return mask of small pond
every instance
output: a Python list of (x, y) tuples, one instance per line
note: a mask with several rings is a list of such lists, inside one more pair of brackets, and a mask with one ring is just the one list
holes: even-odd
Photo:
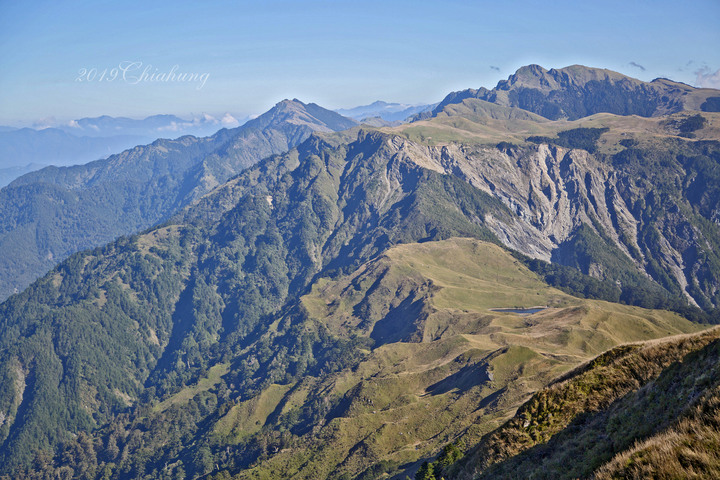
[(533, 307), (524, 309), (520, 308), (507, 308), (489, 309), (494, 312), (509, 313), (514, 313), (522, 315), (530, 315), (544, 310), (548, 307)]

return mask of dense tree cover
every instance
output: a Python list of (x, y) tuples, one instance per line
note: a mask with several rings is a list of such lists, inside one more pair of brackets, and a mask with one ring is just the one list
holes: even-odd
[(122, 235), (128, 235), (163, 221), (216, 186), (261, 159), (273, 154), (284, 152), (300, 143), (317, 130), (341, 130), (353, 126), (355, 122), (313, 104), (305, 105), (298, 101), (284, 101), (266, 113), (240, 127), (230, 130), (222, 129), (211, 137), (201, 138), (186, 136), (173, 140), (160, 139), (147, 146), (138, 146), (106, 159), (71, 167), (50, 167), (25, 175), (0, 191), (0, 286), (0, 300), (21, 289), (73, 253), (104, 244)]
[(189, 186), (185, 184), (184, 177), (187, 171), (203, 157), (217, 147), (214, 141), (186, 137), (181, 141), (160, 140), (146, 147), (138, 147), (108, 159), (80, 166), (61, 168), (53, 167), (22, 177), (0, 191), (0, 247), (4, 253), (0, 266), (0, 296), (7, 297), (14, 288), (23, 288), (72, 253), (108, 242), (120, 235), (132, 233), (156, 223), (175, 211), (181, 205), (180, 199), (188, 193)]
[[(310, 323), (298, 306), (278, 320), (281, 308), (302, 294), (315, 276), (349, 271), (395, 244), (467, 236), (498, 241), (479, 221), (490, 211), (498, 219), (510, 214), (497, 200), (454, 177), (441, 175), (385, 154), (387, 135), (362, 133), (352, 144), (330, 145), (316, 138), (304, 145), (299, 165), (293, 152), (252, 169), (244, 177), (254, 183), (218, 221), (205, 223), (189, 212), (194, 224), (177, 225), (172, 222), (147, 232), (71, 258), (20, 295), (2, 304), (3, 404), (15, 416), (3, 424), (2, 452), (5, 471), (16, 469), (59, 444), (65, 445), (50, 464), (65, 465), (62, 449), (94, 451), (99, 473), (120, 477), (162, 476), (166, 462), (182, 462), (182, 471), (200, 476), (214, 462), (238, 469), (237, 458), (257, 458), (284, 441), (269, 430), (236, 447), (243, 455), (231, 455), (216, 448), (204, 427), (209, 416), (218, 415), (271, 384), (290, 384), (305, 375), (327, 374), (358, 360), (361, 350), (357, 339), (332, 338), (322, 325)], [(192, 402), (202, 402), (194, 409), (164, 407), (159, 415), (152, 407), (206, 375), (219, 364), (229, 364), (229, 373)], [(70, 433), (86, 431), (106, 424), (91, 450), (72, 441)], [(289, 413), (287, 428), (301, 428), (312, 415), (307, 412)], [(121, 439), (107, 425), (122, 419), (128, 435)], [(402, 187), (388, 189), (387, 174)], [(268, 175), (276, 180), (265, 184), (261, 172)]]
[(140, 396), (143, 381), (155, 363), (160, 350), (159, 342), (165, 341), (172, 327), (170, 315), (178, 295), (188, 252), (177, 244), (169, 244), (160, 255), (140, 252), (135, 239), (120, 240), (104, 248), (72, 256), (46, 277), (0, 306), (0, 336), (3, 371), (1, 391), (4, 410), (10, 412), (0, 431), (2, 464), (8, 467), (27, 462), (37, 449), (45, 449), (62, 440), (68, 439), (70, 432), (87, 431), (108, 421)]
[(465, 446), (462, 441), (455, 443), (447, 444), (442, 450), (435, 461), (431, 462), (425, 461), (418, 470), (415, 476), (415, 480), (438, 480), (443, 478), (442, 471), (459, 461), (463, 458)]
[(708, 97), (705, 101), (701, 106), (701, 110), (705, 112), (720, 112), (720, 97)]
[[(3, 472), (18, 478), (47, 475), (71, 478), (178, 478), (207, 475), (221, 478), (298, 444), (298, 437), (340, 407), (343, 399), (318, 397), (315, 403), (273, 410), (273, 425), (236, 439), (212, 429), (218, 419), (272, 385), (293, 389), (305, 377), (328, 375), (358, 363), (370, 346), (368, 339), (334, 337), (322, 323), (311, 319), (298, 299), (315, 279), (347, 273), (396, 244), (464, 236), (498, 242), (482, 220), (490, 213), (495, 219), (512, 219), (510, 211), (498, 200), (451, 175), (441, 175), (394, 154), (386, 134), (361, 132), (350, 142), (312, 137), (293, 152), (264, 160), (165, 225), (95, 250), (74, 255), (25, 291), (0, 306), (0, 406), (5, 415), (0, 431)], [(681, 301), (679, 287), (662, 265), (650, 266), (654, 283), (641, 275), (634, 260), (659, 258), (657, 232), (674, 221), (691, 221), (686, 240), (699, 233), (717, 239), (717, 184), (711, 185), (718, 166), (717, 143), (674, 144), (672, 154), (631, 144), (616, 156), (603, 159), (629, 175), (620, 192), (642, 220), (632, 260), (615, 246), (597, 225), (581, 225), (556, 253), (556, 259), (574, 268), (528, 260), (530, 267), (552, 283), (574, 293), (638, 305), (668, 308), (707, 319)], [(716, 253), (696, 248), (685, 255), (705, 281), (696, 287), (704, 296), (717, 291)], [(581, 131), (562, 136), (568, 142), (583, 145), (603, 132)], [(607, 276), (602, 280), (583, 275), (593, 265)], [(434, 475), (436, 462), (429, 462), (424, 473)], [(696, 192), (697, 182), (707, 182), (706, 192)], [(388, 471), (396, 467), (387, 463), (373, 468)]]
[(707, 312), (689, 304), (687, 300), (678, 294), (674, 295), (645, 278), (638, 275), (636, 270), (620, 270), (619, 277), (625, 279), (616, 283), (598, 279), (583, 273), (576, 268), (558, 263), (551, 263), (536, 259), (532, 259), (514, 251), (514, 256), (522, 261), (528, 268), (542, 277), (547, 283), (568, 293), (581, 298), (589, 298), (655, 309), (661, 309), (673, 311), (695, 322), (701, 323), (716, 324), (720, 323), (720, 311), (714, 310)]
[(629, 257), (622, 252), (610, 241), (601, 237), (588, 225), (582, 224), (569, 239), (564, 242), (553, 253), (553, 262), (558, 264), (571, 266), (582, 272), (589, 272), (594, 267), (602, 270), (601, 276), (605, 279), (613, 279), (606, 288), (618, 290), (619, 296), (611, 295), (610, 301), (620, 301), (648, 308), (664, 308), (663, 302), (682, 293), (669, 277), (665, 278), (667, 285), (658, 285), (645, 277), (637, 270)]
[(633, 215), (638, 220), (637, 251), (630, 240), (625, 239), (625, 243), (636, 261), (645, 262), (647, 271), (654, 281), (672, 293), (678, 292), (681, 288), (669, 274), (671, 268), (662, 260), (668, 253), (659, 238), (660, 232), (680, 254), (685, 265), (685, 272), (689, 279), (687, 288), (702, 309), (710, 312), (720, 304), (717, 287), (720, 283), (720, 228), (717, 223), (720, 217), (720, 142), (713, 141), (691, 142), (680, 140), (668, 140), (664, 144), (631, 146), (606, 159), (628, 179), (619, 184), (618, 193), (627, 205), (631, 206)]
[(703, 128), (707, 124), (707, 120), (702, 114), (696, 114), (694, 115), (668, 119), (664, 124), (668, 127), (676, 131), (681, 137), (690, 138), (695, 138), (694, 132)]
[(707, 119), (699, 114), (698, 114), (682, 119), (678, 124), (678, 128), (681, 133), (689, 133), (694, 132), (704, 127), (707, 123)]
[(556, 145), (567, 148), (584, 150), (594, 154), (597, 148), (596, 143), (602, 134), (609, 130), (608, 128), (578, 128), (559, 132), (556, 139), (542, 136), (532, 136), (527, 138), (527, 141), (535, 143), (547, 143)]

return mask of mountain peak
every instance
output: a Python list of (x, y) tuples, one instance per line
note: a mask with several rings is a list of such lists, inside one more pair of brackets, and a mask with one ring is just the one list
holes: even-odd
[(685, 110), (700, 110), (708, 94), (698, 93), (699, 89), (686, 85), (666, 80), (657, 80), (648, 83), (611, 70), (580, 65), (571, 65), (563, 68), (547, 70), (539, 65), (532, 64), (520, 68), (505, 80), (500, 81), (492, 91), (482, 88), (477, 90), (469, 89), (449, 94), (430, 115), (435, 116), (450, 104), (457, 104), (468, 98), (475, 98), (506, 107), (520, 108), (553, 120), (562, 119), (574, 120), (598, 113), (611, 113), (617, 115), (634, 115), (650, 117), (675, 113)]
[(519, 68), (512, 77), (521, 78), (529, 78), (543, 76), (549, 72), (541, 66), (536, 64), (530, 64)]
[(284, 99), (275, 104), (267, 113), (274, 112), (296, 112), (305, 110), (306, 104), (296, 98), (291, 99)]
[(391, 103), (380, 100), (376, 100), (370, 104), (351, 108), (341, 109), (334, 110), (340, 114), (358, 121), (364, 121), (365, 119), (378, 117), (386, 121), (405, 121), (408, 117), (431, 110), (438, 104), (417, 104)]
[(262, 115), (251, 121), (261, 128), (281, 122), (310, 126), (314, 130), (330, 132), (344, 130), (357, 125), (355, 121), (345, 117), (335, 112), (326, 109), (314, 103), (305, 103), (295, 98), (291, 99), (285, 99), (279, 102), (271, 109)]
[(276, 104), (275, 107), (278, 108), (294, 106), (299, 106), (304, 107), (305, 103), (296, 98), (291, 99), (284, 99)]
[(520, 68), (506, 80), (500, 81), (495, 90), (509, 90), (515, 88), (532, 88), (546, 91), (566, 89), (570, 86), (583, 86), (592, 81), (613, 83), (624, 80), (630, 83), (640, 84), (640, 81), (611, 70), (589, 67), (577, 64), (558, 69), (547, 70), (538, 65), (533, 64)]

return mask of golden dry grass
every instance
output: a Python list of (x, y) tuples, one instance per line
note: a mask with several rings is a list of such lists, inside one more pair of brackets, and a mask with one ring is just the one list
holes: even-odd
[[(306, 378), (298, 388), (291, 389), (279, 403), (299, 408), (309, 399), (320, 397), (343, 406), (327, 424), (318, 425), (315, 432), (298, 441), (298, 446), (279, 453), (241, 474), (240, 478), (325, 478), (330, 474), (351, 473), (355, 475), (373, 462), (384, 460), (403, 465), (431, 455), (461, 434), (469, 445), (505, 422), (530, 395), (563, 373), (622, 342), (643, 340), (696, 331), (703, 328), (673, 314), (572, 297), (548, 286), (499, 246), (471, 239), (455, 238), (444, 241), (396, 246), (348, 276), (317, 281), (310, 293), (301, 299), (311, 322), (318, 322), (338, 336), (371, 336), (378, 341), (359, 364), (324, 379)], [(551, 307), (532, 316), (491, 311), (504, 307), (528, 307), (547, 304)], [(391, 317), (393, 326), (382, 337), (375, 330)], [(250, 413), (234, 417), (235, 425), (250, 425)], [(418, 304), (418, 310), (402, 309), (407, 298)]]
[[(715, 328), (706, 332), (639, 344), (629, 344), (617, 347), (572, 371), (548, 387), (538, 392), (520, 408), (514, 418), (484, 438), (455, 469), (453, 478), (470, 479), (478, 476), (491, 478), (521, 471), (544, 478), (575, 478), (590, 463), (606, 456), (605, 444), (618, 448), (627, 443), (628, 449), (597, 470), (597, 478), (713, 478), (720, 467), (720, 418), (719, 373), (717, 369), (719, 329)], [(637, 431), (657, 432), (644, 441), (633, 440), (633, 433), (621, 426), (616, 430), (603, 423), (639, 409), (653, 416), (652, 409), (643, 409), (642, 405), (651, 395), (656, 408), (682, 412), (689, 405), (694, 405), (674, 426), (661, 432), (664, 420), (637, 419)], [(578, 451), (591, 452), (588, 458), (576, 458), (582, 465), (571, 465), (561, 460), (569, 444)], [(588, 418), (595, 413), (599, 415), (595, 423), (585, 420), (586, 428), (568, 428), (580, 418)], [(684, 371), (667, 371), (668, 367), (684, 361)], [(529, 465), (534, 465), (542, 473), (527, 471)], [(696, 392), (685, 400), (680, 398), (688, 392)], [(701, 352), (700, 360), (692, 356), (692, 352)], [(700, 401), (693, 400), (692, 395), (703, 395)], [(612, 415), (608, 413), (612, 408), (619, 412)], [(628, 395), (639, 390), (644, 393)], [(610, 434), (612, 439), (601, 437)]]

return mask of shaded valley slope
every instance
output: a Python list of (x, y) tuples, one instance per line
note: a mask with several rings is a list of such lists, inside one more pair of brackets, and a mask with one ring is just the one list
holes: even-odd
[(22, 290), (34, 280), (72, 253), (104, 244), (118, 237), (144, 229), (164, 220), (213, 188), (259, 160), (272, 154), (284, 152), (300, 143), (315, 131), (329, 132), (349, 128), (356, 122), (313, 104), (305, 104), (296, 100), (285, 100), (266, 113), (240, 127), (231, 130), (223, 129), (212, 136), (203, 138), (184, 136), (174, 140), (160, 139), (149, 145), (135, 147), (106, 159), (71, 167), (49, 167), (20, 177), (0, 191), (0, 286), (0, 299)]

